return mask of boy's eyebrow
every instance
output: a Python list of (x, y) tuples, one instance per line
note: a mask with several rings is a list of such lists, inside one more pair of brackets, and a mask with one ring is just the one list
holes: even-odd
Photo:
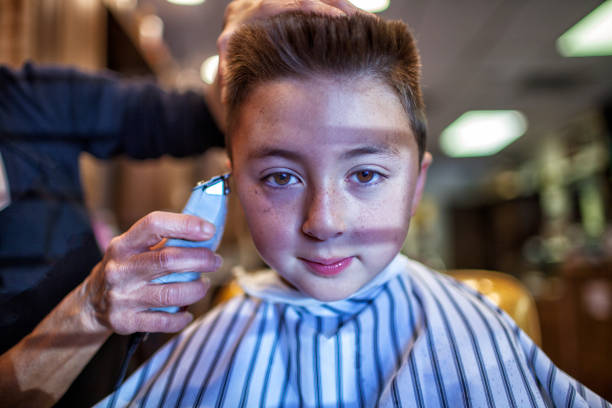
[(399, 155), (399, 151), (396, 146), (382, 145), (367, 145), (355, 148), (343, 153), (341, 156), (342, 159), (349, 159), (365, 155), (374, 155), (391, 156), (395, 156)]
[(248, 159), (261, 159), (266, 157), (277, 156), (285, 158), (291, 160), (299, 160), (299, 155), (295, 152), (288, 150), (274, 147), (262, 146), (248, 153)]
[[(399, 155), (399, 151), (396, 146), (382, 145), (363, 145), (342, 153), (340, 158), (346, 160), (354, 158), (359, 156), (370, 155), (395, 156)], [(248, 153), (248, 159), (260, 159), (268, 157), (282, 157), (291, 160), (296, 161), (300, 159), (300, 154), (291, 150), (275, 147), (262, 146)]]

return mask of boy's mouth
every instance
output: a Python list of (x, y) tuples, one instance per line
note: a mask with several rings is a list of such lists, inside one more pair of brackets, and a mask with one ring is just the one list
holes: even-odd
[(347, 268), (352, 263), (353, 257), (348, 257), (344, 258), (316, 259), (311, 259), (299, 258), (307, 267), (318, 275), (327, 277), (334, 276), (338, 274)]

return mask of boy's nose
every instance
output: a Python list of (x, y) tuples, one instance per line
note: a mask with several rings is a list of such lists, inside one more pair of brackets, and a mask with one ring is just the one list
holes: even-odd
[(302, 226), (303, 233), (312, 238), (322, 241), (341, 235), (345, 229), (345, 219), (346, 209), (342, 204), (342, 198), (331, 189), (327, 188), (313, 193), (306, 204), (305, 215), (305, 219)]

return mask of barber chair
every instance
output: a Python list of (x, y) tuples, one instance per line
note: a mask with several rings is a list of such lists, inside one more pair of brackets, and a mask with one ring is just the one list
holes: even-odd
[(480, 292), (510, 315), (517, 324), (538, 346), (541, 346), (541, 335), (536, 303), (527, 288), (517, 279), (511, 275), (495, 271), (459, 269), (446, 271), (447, 274)]

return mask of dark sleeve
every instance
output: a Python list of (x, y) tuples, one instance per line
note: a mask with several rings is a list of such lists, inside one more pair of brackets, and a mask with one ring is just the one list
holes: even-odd
[(0, 66), (0, 136), (22, 140), (41, 140), (79, 143), (82, 149), (102, 158), (106, 158), (119, 154), (125, 154), (134, 158), (153, 158), (165, 154), (183, 156), (200, 153), (212, 146), (223, 146), (223, 137), (206, 106), (203, 96), (195, 92), (180, 93), (163, 91), (153, 83), (141, 81), (122, 81), (110, 73), (88, 74), (76, 70), (56, 67), (38, 67), (27, 63), (21, 70), (16, 71)]

